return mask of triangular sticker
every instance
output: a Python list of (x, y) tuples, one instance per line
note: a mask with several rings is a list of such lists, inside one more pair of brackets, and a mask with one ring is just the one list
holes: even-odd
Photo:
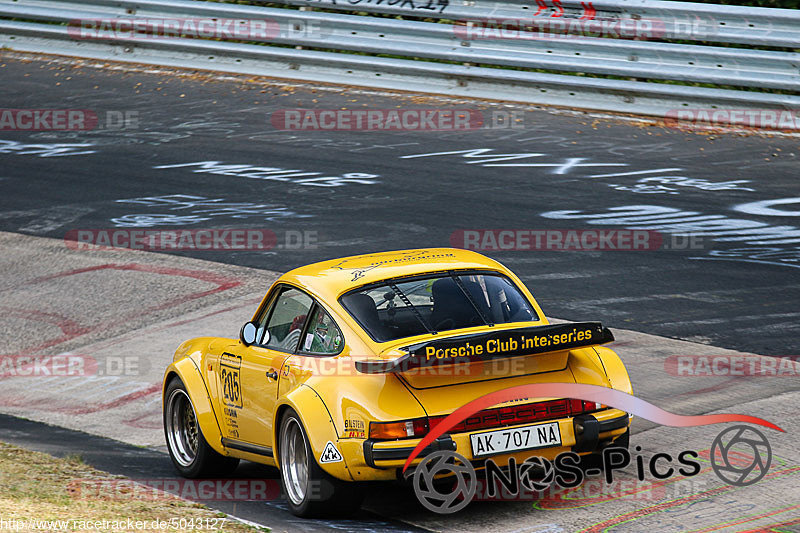
[(320, 463), (330, 463), (339, 462), (343, 460), (342, 456), (338, 450), (332, 442), (329, 440), (320, 458)]

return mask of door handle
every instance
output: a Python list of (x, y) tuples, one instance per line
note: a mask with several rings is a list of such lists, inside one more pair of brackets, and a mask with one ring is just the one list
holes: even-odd
[(266, 372), (266, 377), (269, 379), (276, 380), (277, 382), (278, 377), (278, 373), (274, 369)]

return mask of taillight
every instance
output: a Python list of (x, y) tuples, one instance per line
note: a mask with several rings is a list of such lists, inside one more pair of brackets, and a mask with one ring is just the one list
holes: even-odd
[(429, 427), (427, 418), (420, 418), (410, 420), (384, 423), (372, 422), (370, 424), (369, 437), (376, 439), (397, 439), (417, 437), (421, 437), (428, 433)]
[[(449, 429), (449, 433), (460, 433), (490, 428), (507, 426), (574, 416), (607, 408), (604, 404), (576, 399), (560, 399), (484, 410), (474, 414)], [(385, 423), (370, 422), (369, 438), (384, 439), (420, 438), (445, 419), (447, 415)]]
[(607, 406), (603, 404), (597, 403), (598, 402), (583, 401), (583, 412), (593, 412), (601, 409), (605, 409)]

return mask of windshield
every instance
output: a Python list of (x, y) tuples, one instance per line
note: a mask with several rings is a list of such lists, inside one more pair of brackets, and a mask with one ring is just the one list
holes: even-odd
[(538, 317), (519, 290), (504, 276), (492, 274), (451, 274), (400, 281), (390, 281), (348, 293), (340, 299), (342, 304), (376, 342), (383, 342), (423, 334), (489, 324), (498, 324), (523, 321), (536, 321)]

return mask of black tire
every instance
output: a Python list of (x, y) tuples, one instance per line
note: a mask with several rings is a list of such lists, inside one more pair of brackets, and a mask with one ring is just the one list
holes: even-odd
[(209, 446), (197, 421), (193, 405), (184, 385), (180, 379), (174, 378), (169, 383), (165, 391), (164, 400), (163, 422), (167, 447), (174, 466), (181, 476), (191, 479), (213, 477), (223, 477), (231, 474), (239, 464), (239, 459), (221, 455)]
[(342, 481), (328, 474), (319, 466), (310, 446), (306, 432), (299, 417), (294, 410), (290, 409), (282, 416), (277, 441), (281, 486), (291, 512), (300, 517), (342, 517), (351, 515), (359, 509), (366, 493), (362, 484)]

